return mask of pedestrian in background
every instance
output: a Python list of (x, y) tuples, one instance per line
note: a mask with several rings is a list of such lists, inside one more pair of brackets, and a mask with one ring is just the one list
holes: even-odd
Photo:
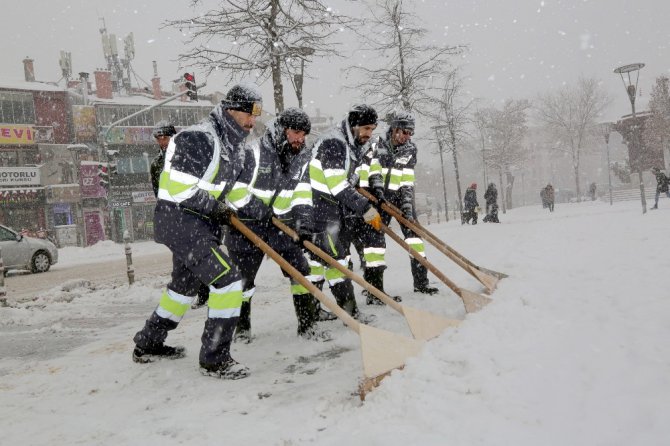
[(665, 193), (670, 199), (670, 186), (669, 188), (670, 179), (657, 167), (652, 168), (652, 173), (655, 175), (657, 183), (655, 198), (655, 205), (650, 209), (658, 209), (658, 204), (659, 198), (661, 193)]
[(497, 189), (494, 183), (490, 183), (488, 186), (484, 196), (486, 203), (486, 215), (482, 221), (487, 222), (500, 223), (498, 217), (498, 209), (497, 198), (498, 196)]
[(466, 191), (464, 198), (464, 202), (463, 223), (471, 224), (470, 223), (472, 220), (472, 225), (476, 225), (478, 218), (477, 209), (479, 205), (476, 194), (477, 184), (473, 182)]

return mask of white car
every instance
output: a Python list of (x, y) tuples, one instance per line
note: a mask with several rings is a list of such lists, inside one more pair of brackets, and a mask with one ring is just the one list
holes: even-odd
[(35, 273), (48, 271), (51, 265), (57, 263), (58, 259), (58, 251), (56, 246), (51, 242), (47, 240), (23, 236), (23, 235), (5, 226), (0, 225), (0, 247), (5, 271), (12, 269), (26, 269)]

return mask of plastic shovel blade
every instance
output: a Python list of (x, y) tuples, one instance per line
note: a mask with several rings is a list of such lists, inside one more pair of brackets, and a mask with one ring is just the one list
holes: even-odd
[(403, 313), (406, 319), (410, 329), (415, 339), (422, 340), (428, 340), (438, 336), (446, 329), (450, 327), (457, 327), (462, 321), (444, 318), (438, 315), (403, 305)]
[(361, 348), (364, 372), (365, 377), (369, 379), (383, 375), (393, 370), (404, 366), (407, 358), (418, 354), (423, 346), (425, 341), (416, 340), (387, 331), (361, 324), (360, 331)]

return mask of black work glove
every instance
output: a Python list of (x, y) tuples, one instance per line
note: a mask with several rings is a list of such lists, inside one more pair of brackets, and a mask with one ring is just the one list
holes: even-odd
[(401, 210), (404, 218), (412, 222), (414, 221), (414, 216), (413, 207), (411, 203), (403, 203), (401, 207)]
[(384, 189), (380, 187), (377, 187), (372, 189), (373, 194), (377, 200), (377, 206), (381, 206), (386, 200), (384, 193)]
[(314, 233), (309, 228), (301, 227), (296, 231), (298, 235), (300, 244), (302, 245), (304, 241), (308, 241), (313, 243), (314, 237)]
[(314, 234), (313, 229), (310, 224), (306, 224), (299, 218), (296, 222), (296, 232), (299, 238), (299, 244), (302, 245), (304, 241), (308, 241), (313, 243), (314, 239)]
[(221, 201), (217, 201), (216, 207), (210, 215), (212, 222), (217, 223), (223, 225), (230, 225), (230, 220), (231, 216), (236, 216), (236, 212), (231, 208)]

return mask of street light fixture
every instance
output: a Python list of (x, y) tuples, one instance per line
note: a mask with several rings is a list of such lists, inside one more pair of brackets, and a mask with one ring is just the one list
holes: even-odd
[[(620, 75), (630, 101), (632, 110), (632, 118), (631, 135), (632, 153), (635, 154), (636, 162), (636, 166), (631, 166), (637, 170), (640, 189), (643, 214), (647, 213), (644, 185), (642, 175), (642, 158), (640, 150), (637, 119), (636, 118), (635, 101), (639, 77), (639, 71), (646, 65), (643, 63), (635, 63), (616, 68), (613, 72)], [(631, 73), (635, 73), (635, 78), (634, 83)], [(633, 160), (631, 158), (631, 165)]]

